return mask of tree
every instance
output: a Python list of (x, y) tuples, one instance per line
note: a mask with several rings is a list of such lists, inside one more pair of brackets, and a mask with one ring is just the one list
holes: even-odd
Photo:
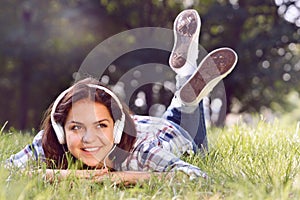
[[(289, 15), (299, 8), (298, 1), (286, 1), (254, 0), (234, 1), (220, 0), (216, 1), (206, 0), (183, 1), (163, 0), (147, 0), (143, 1), (125, 0), (77, 0), (71, 1), (5, 0), (1, 2), (0, 15), (0, 53), (0, 92), (4, 94), (0, 101), (1, 112), (0, 117), (1, 124), (8, 120), (9, 124), (19, 129), (38, 127), (44, 111), (57, 95), (73, 81), (73, 73), (77, 71), (87, 54), (98, 44), (113, 35), (129, 29), (143, 27), (162, 27), (172, 29), (173, 21), (179, 12), (186, 8), (194, 8), (199, 12), (202, 22), (200, 44), (208, 51), (224, 46), (229, 46), (236, 50), (239, 56), (239, 61), (237, 67), (229, 77), (224, 80), (227, 98), (227, 107), (229, 112), (234, 98), (241, 103), (240, 111), (259, 112), (263, 106), (275, 109), (280, 106), (284, 108), (289, 108), (284, 96), (293, 90), (299, 89), (299, 72), (300, 68), (299, 57), (299, 15)], [(167, 65), (169, 53), (150, 49), (146, 49), (141, 51), (131, 52), (115, 60), (114, 64), (118, 68), (118, 73), (106, 73), (111, 77), (109, 84), (115, 84), (122, 73), (127, 71), (138, 65), (152, 62)], [(153, 86), (145, 86), (136, 92), (135, 97), (140, 90), (145, 92), (148, 107), (142, 109), (135, 107), (137, 111), (146, 115), (149, 111), (149, 105), (159, 102), (167, 106), (172, 95), (163, 87), (156, 87), (161, 90), (153, 95)]]
[[(281, 97), (293, 89), (292, 85), (299, 85), (299, 77), (298, 68), (296, 63), (299, 58), (299, 47), (298, 43), (299, 39), (298, 29), (294, 24), (290, 24), (283, 20), (277, 13), (277, 8), (273, 1), (242, 1), (239, 5), (221, 4), (213, 6), (207, 11), (208, 15), (206, 17), (207, 21), (209, 36), (202, 42), (209, 41), (212, 48), (223, 45), (230, 46), (237, 50), (239, 57), (239, 64), (231, 76), (225, 80), (226, 87), (229, 100), (236, 97), (242, 104), (241, 111), (259, 111), (263, 107), (267, 107), (272, 108), (274, 104), (285, 105), (285, 100)], [(217, 13), (221, 14), (214, 17), (212, 13)]]
[(98, 1), (43, 1), (33, 0), (21, 1), (3, 1), (1, 8), (1, 17), (0, 21), (2, 28), (0, 32), (1, 40), (0, 56), (1, 64), (1, 91), (4, 96), (0, 99), (1, 113), (0, 119), (2, 124), (6, 121), (15, 128), (22, 129), (33, 127), (38, 128), (44, 112), (58, 93), (69, 85), (73, 80), (72, 74), (79, 68), (80, 64), (90, 49), (94, 47), (105, 34), (100, 25), (102, 21), (105, 21), (105, 16), (102, 17), (101, 8)]
[[(202, 20), (202, 26), (200, 44), (209, 51), (222, 46), (229, 46), (236, 50), (239, 56), (239, 61), (237, 66), (233, 73), (224, 81), (226, 89), (227, 99), (227, 112), (230, 112), (232, 100), (235, 99), (240, 102), (240, 112), (258, 112), (265, 107), (276, 109), (280, 105), (286, 108), (288, 106), (282, 97), (295, 88), (290, 86), (299, 86), (299, 43), (299, 29), (293, 24), (288, 23), (278, 15), (278, 9), (274, 1), (266, 0), (227, 1), (196, 1), (189, 7), (196, 9), (200, 13)], [(141, 2), (139, 1), (108, 1), (102, 0), (101, 2), (106, 8), (115, 21), (117, 21), (121, 29), (133, 28), (139, 26), (160, 26), (172, 28), (172, 22), (180, 10), (184, 9), (184, 4), (171, 1), (160, 1), (150, 0)], [(299, 7), (297, 3), (290, 2)], [(279, 6), (279, 11), (282, 10)]]

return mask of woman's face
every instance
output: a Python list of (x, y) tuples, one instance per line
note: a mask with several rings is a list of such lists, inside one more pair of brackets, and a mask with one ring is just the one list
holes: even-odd
[(100, 164), (111, 149), (113, 145), (113, 133), (114, 123), (112, 118), (107, 107), (100, 103), (91, 101), (86, 99), (83, 99), (73, 104), (72, 107), (67, 116), (65, 125), (64, 127), (66, 136), (66, 140), (68, 148), (70, 152), (75, 157), (80, 160), (88, 166), (95, 167)]

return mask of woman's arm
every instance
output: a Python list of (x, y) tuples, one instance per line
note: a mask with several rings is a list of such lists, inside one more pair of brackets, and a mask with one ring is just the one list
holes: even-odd
[(69, 177), (73, 177), (85, 179), (89, 179), (96, 182), (101, 182), (108, 179), (118, 184), (124, 184), (126, 185), (131, 184), (135, 184), (139, 182), (142, 182), (146, 180), (149, 180), (151, 176), (155, 176), (159, 178), (166, 178), (170, 177), (172, 173), (162, 172), (150, 172), (128, 171), (122, 171), (110, 172), (106, 169), (100, 170), (60, 170), (46, 169), (46, 171), (39, 170), (41, 171), (38, 172), (44, 173), (45, 179), (50, 182), (54, 182), (55, 178), (60, 181), (65, 179)]
[(104, 176), (104, 175), (108, 173), (108, 169), (92, 170), (80, 170), (62, 169), (49, 169), (43, 170), (41, 169), (37, 172), (43, 174), (45, 179), (48, 181), (53, 182), (55, 178), (56, 179), (60, 181), (66, 179), (70, 177), (73, 177), (85, 179), (93, 179), (96, 177)]
[(42, 145), (42, 138), (44, 131), (40, 131), (34, 138), (31, 144), (24, 146), (26, 147), (15, 154), (11, 155), (5, 162), (5, 167), (8, 168), (12, 167), (25, 168), (27, 165), (29, 161), (44, 161), (45, 159), (44, 150), (43, 152)]

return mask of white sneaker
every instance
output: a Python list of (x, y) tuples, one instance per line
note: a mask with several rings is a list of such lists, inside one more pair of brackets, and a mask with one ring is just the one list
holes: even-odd
[(229, 48), (220, 48), (215, 50), (211, 52), (202, 60), (197, 69), (194, 73), (187, 81), (182, 87), (179, 91), (178, 97), (183, 104), (192, 106), (193, 105), (198, 105), (201, 100), (202, 99), (209, 94), (214, 87), (233, 70), (237, 62), (238, 57), (235, 51)]
[(197, 11), (193, 9), (189, 9), (181, 12), (176, 18), (174, 22), (173, 28), (174, 34), (174, 44), (172, 52), (169, 59), (169, 65), (178, 75), (183, 76), (187, 76), (193, 74), (197, 67), (198, 49), (199, 35), (200, 31), (201, 23), (199, 15)]

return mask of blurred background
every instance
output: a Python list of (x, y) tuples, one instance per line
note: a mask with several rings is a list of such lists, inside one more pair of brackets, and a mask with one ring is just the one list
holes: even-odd
[[(200, 40), (200, 44), (208, 51), (225, 46), (233, 48), (239, 54), (239, 60), (237, 66), (231, 75), (224, 80), (224, 85), (226, 89), (226, 116), (221, 117), (211, 120), (208, 113), (208, 122), (214, 126), (222, 126), (226, 123), (231, 123), (242, 116), (243, 120), (251, 123), (251, 115), (263, 115), (268, 121), (278, 117), (283, 119), (283, 123), (300, 120), (300, 103), (299, 99), (300, 75), (300, 0), (169, 0), (18, 0), (2, 0), (0, 10), (0, 127), (7, 122), (6, 128), (13, 128), (19, 130), (39, 129), (40, 123), (45, 111), (58, 94), (74, 81), (74, 75), (89, 52), (97, 45), (109, 37), (122, 31), (140, 27), (162, 27), (172, 29), (173, 22), (178, 13), (184, 9), (191, 8), (196, 9), (200, 14), (202, 23)], [(119, 58), (109, 67), (103, 80), (109, 85), (117, 84), (121, 72), (129, 71), (134, 65), (146, 63), (159, 63), (167, 65), (170, 52), (160, 51), (153, 49), (147, 49), (139, 51), (131, 52)], [(130, 108), (138, 114), (149, 114), (153, 109), (164, 110), (172, 98), (172, 90), (159, 85), (146, 85), (137, 89), (130, 102)], [(212, 101), (206, 104), (206, 110), (210, 113)]]

